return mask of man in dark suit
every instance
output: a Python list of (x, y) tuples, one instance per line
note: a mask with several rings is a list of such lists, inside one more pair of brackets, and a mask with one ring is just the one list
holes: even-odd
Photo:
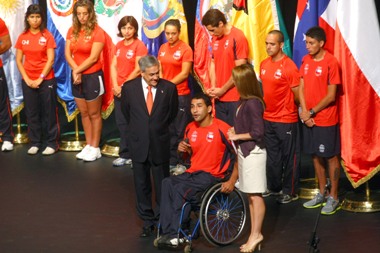
[[(141, 58), (138, 63), (141, 71), (141, 76), (125, 83), (123, 86), (121, 96), (121, 108), (127, 122), (129, 146), (133, 163), (134, 178), (137, 206), (137, 212), (140, 218), (144, 221), (142, 233), (139, 237), (147, 237), (151, 235), (159, 217), (161, 189), (161, 183), (163, 179), (169, 175), (170, 144), (169, 125), (173, 120), (177, 114), (178, 102), (178, 97), (176, 88), (174, 84), (164, 79), (159, 79), (159, 61), (153, 56), (149, 55)], [(155, 199), (155, 207), (152, 203), (152, 193), (151, 172), (154, 181)], [(150, 109), (149, 100), (154, 104)]]

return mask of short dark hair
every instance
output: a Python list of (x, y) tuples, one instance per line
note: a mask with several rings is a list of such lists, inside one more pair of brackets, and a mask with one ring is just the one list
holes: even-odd
[(278, 42), (280, 43), (284, 42), (284, 37), (283, 33), (279, 30), (271, 30), (268, 34), (278, 35)]
[(211, 100), (209, 96), (202, 92), (198, 92), (200, 93), (196, 93), (192, 98), (192, 100), (195, 99), (202, 99), (205, 103), (207, 107), (210, 106), (212, 106), (212, 104)]
[(136, 38), (138, 37), (138, 23), (136, 19), (132, 16), (125, 16), (121, 18), (118, 24), (118, 29), (119, 33), (116, 35), (119, 37), (123, 37), (122, 33), (121, 32), (121, 28), (129, 24), (135, 29), (135, 32), (133, 37)]
[(165, 27), (169, 25), (171, 26), (175, 26), (180, 34), (181, 29), (181, 25), (179, 20), (177, 19), (170, 19), (166, 21), (164, 27), (167, 28)]
[(217, 9), (209, 9), (205, 14), (202, 19), (202, 25), (206, 26), (210, 25), (213, 27), (217, 27), (219, 26), (219, 22), (221, 22), (224, 24), (226, 24), (227, 23), (225, 15), (219, 10)]
[(321, 41), (327, 42), (326, 41), (326, 34), (323, 28), (322, 28), (318, 26), (315, 26), (308, 29), (308, 31), (304, 34), (308, 37), (312, 37), (311, 38), (315, 39), (320, 42)]

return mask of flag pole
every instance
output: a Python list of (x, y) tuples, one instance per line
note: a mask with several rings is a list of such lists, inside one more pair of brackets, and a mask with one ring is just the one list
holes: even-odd
[(75, 131), (62, 134), (61, 137), (61, 141), (59, 150), (64, 151), (78, 151), (82, 150), (86, 143), (83, 133), (84, 132), (79, 131), (79, 125), (77, 116), (75, 116), (74, 121), (75, 126)]
[(102, 146), (101, 150), (101, 153), (106, 156), (113, 157), (119, 157), (119, 148), (120, 138), (116, 138), (106, 141), (106, 143)]
[(312, 199), (319, 191), (319, 186), (318, 179), (315, 175), (315, 178), (312, 178), (300, 179), (299, 196), (300, 198), (305, 199)]
[(17, 133), (15, 135), (14, 139), (14, 143), (19, 144), (24, 144), (29, 142), (29, 140), (27, 134), (27, 133), (22, 131), (22, 126), (24, 126), (25, 125), (21, 124), (20, 113), (19, 111), (16, 115), (17, 125), (16, 124), (17, 129)]
[(361, 212), (365, 213), (372, 212), (376, 212), (380, 211), (380, 192), (378, 191), (371, 191), (369, 185), (369, 184), (368, 180), (365, 184), (365, 191), (360, 193), (354, 192), (350, 192), (345, 195), (345, 199), (343, 201), (341, 205), (343, 210), (354, 212)]

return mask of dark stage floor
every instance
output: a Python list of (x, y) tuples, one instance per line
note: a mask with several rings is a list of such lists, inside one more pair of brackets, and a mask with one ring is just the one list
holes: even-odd
[[(43, 252), (52, 253), (141, 252), (159, 252), (152, 244), (153, 239), (139, 239), (141, 221), (136, 217), (132, 176), (132, 170), (126, 167), (120, 168), (112, 168), (112, 159), (104, 157), (95, 162), (87, 163), (75, 159), (75, 153), (61, 152), (49, 157), (27, 155), (27, 145), (16, 145), (13, 152), (6, 153), (0, 152), (0, 253), (38, 253)], [(319, 247), (321, 253), (336, 252), (380, 252), (380, 213), (355, 213), (342, 210), (332, 216), (321, 216), (317, 233), (321, 240)], [(266, 198), (267, 210), (263, 231), (265, 237), (262, 252), (266, 253), (295, 252), (309, 252), (307, 244), (317, 216), (317, 210), (305, 210), (302, 206), (303, 199), (286, 205), (278, 205), (273, 198)], [(230, 246), (219, 248), (210, 246), (202, 237), (195, 242), (195, 252), (238, 252), (239, 245), (247, 239), (247, 232), (238, 241)], [(350, 186), (344, 177), (340, 186), (350, 191)]]

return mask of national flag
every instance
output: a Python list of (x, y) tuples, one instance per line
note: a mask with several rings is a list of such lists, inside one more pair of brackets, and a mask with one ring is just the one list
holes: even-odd
[(58, 100), (64, 108), (68, 121), (69, 122), (73, 120), (79, 112), (78, 110), (72, 94), (71, 81), (71, 69), (65, 58), (65, 40), (67, 32), (72, 25), (72, 16), (73, 6), (76, 1), (61, 1), (49, 0), (47, 3), (47, 29), (53, 34), (57, 47), (55, 51), (55, 61), (53, 66), (55, 75), (57, 82), (57, 90)]
[(139, 22), (139, 28), (141, 28), (142, 12), (142, 0), (116, 1), (111, 1), (95, 0), (94, 5), (98, 23), (106, 33), (106, 42), (104, 47), (102, 56), (103, 62), (103, 68), (105, 83), (105, 94), (103, 95), (102, 108), (102, 118), (105, 119), (110, 115), (113, 109), (113, 100), (112, 83), (110, 71), (110, 67), (114, 54), (114, 47), (121, 38), (116, 36), (119, 32), (117, 27), (121, 18), (125, 16), (133, 16)]
[(148, 49), (149, 54), (157, 56), (160, 46), (167, 41), (164, 34), (164, 25), (166, 21), (173, 18), (179, 20), (181, 24), (181, 30), (180, 39), (188, 44), (187, 23), (186, 18), (184, 12), (182, 0), (143, 0), (143, 12), (142, 17), (143, 21), (142, 32), (142, 40), (146, 45)]
[(197, 4), (196, 13), (195, 25), (194, 40), (194, 63), (193, 67), (195, 75), (199, 82), (200, 82), (203, 89), (207, 89), (210, 88), (209, 74), (208, 70), (211, 59), (211, 55), (210, 40), (211, 38), (206, 28), (202, 24), (202, 20), (203, 16), (207, 11), (210, 7), (210, 0), (198, 0)]
[(331, 53), (333, 53), (335, 22), (336, 24), (336, 16), (337, 0), (299, 0), (297, 5), (297, 9), (294, 33), (293, 55), (293, 59), (297, 66), (300, 67), (302, 60), (303, 56), (308, 53), (306, 49), (305, 42), (305, 34), (309, 28), (318, 25), (325, 29), (326, 35), (326, 43), (324, 47), (327, 50)]
[(256, 72), (259, 73), (260, 63), (267, 57), (265, 41), (268, 32), (275, 29), (283, 32), (285, 38), (283, 51), (291, 58), (291, 53), (290, 42), (281, 13), (279, 4), (277, 0), (233, 0), (233, 10), (231, 20), (231, 24), (243, 31), (248, 41), (249, 49), (249, 57), (250, 63), (252, 63)]
[(342, 69), (342, 94), (339, 100), (341, 138), (341, 154), (345, 171), (352, 186), (356, 188), (367, 181), (380, 171), (380, 166), (380, 73), (379, 69), (380, 61), (380, 28), (375, 4), (373, 0), (346, 0), (338, 2), (337, 15), (336, 39), (335, 44), (335, 54), (341, 65)]
[(15, 115), (20, 112), (23, 108), (23, 96), (21, 82), (22, 79), (17, 67), (15, 53), (16, 55), (16, 50), (14, 47), (18, 37), (24, 29), (24, 24), (23, 20), (28, 6), (34, 2), (31, 0), (22, 1), (0, 2), (0, 16), (4, 21), (9, 31), (12, 43), (12, 47), (6, 52), (1, 55), (3, 63), (3, 67), (7, 81), (9, 97), (12, 111), (12, 114)]

